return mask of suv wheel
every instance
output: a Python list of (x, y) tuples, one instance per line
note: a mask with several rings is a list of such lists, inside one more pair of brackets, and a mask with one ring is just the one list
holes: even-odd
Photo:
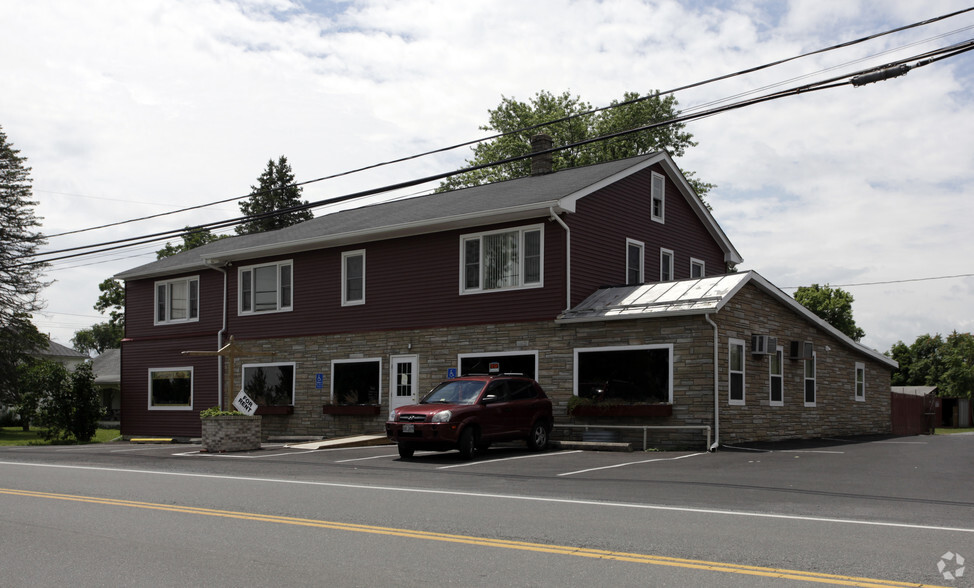
[(529, 448), (533, 451), (543, 451), (547, 446), (549, 438), (549, 431), (546, 423), (537, 420), (532, 427), (527, 442)]
[(408, 459), (414, 456), (414, 448), (402, 443), (398, 443), (398, 452), (401, 459)]
[(476, 440), (474, 434), (473, 427), (467, 426), (461, 433), (458, 443), (458, 448), (462, 459), (469, 460), (473, 458), (476, 447)]

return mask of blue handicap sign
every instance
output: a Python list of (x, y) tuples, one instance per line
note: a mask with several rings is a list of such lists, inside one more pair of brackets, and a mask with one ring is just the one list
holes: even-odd
[(323, 373), (316, 373), (315, 378), (315, 385), (316, 389), (322, 389), (323, 387), (324, 380)]
[(456, 378), (457, 376), (457, 369), (455, 368), (449, 368), (448, 371), (447, 378)]

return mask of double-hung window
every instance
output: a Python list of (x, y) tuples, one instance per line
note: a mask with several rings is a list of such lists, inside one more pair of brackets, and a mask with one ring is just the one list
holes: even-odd
[(728, 374), (729, 384), (729, 404), (734, 405), (745, 405), (745, 344), (743, 340), (733, 339), (729, 339), (729, 370)]
[(542, 286), (543, 266), (543, 228), (539, 225), (478, 234), (462, 235), (461, 240), (461, 293), (472, 293), (496, 290), (512, 289)]
[(810, 358), (804, 360), (804, 406), (809, 407), (816, 407), (816, 360), (815, 351)]
[(865, 401), (865, 367), (864, 363), (856, 362), (855, 367), (855, 400), (860, 402)]
[(655, 172), (651, 173), (651, 220), (658, 222), (663, 223), (665, 214), (665, 176)]
[(770, 354), (769, 371), (770, 380), (769, 399), (770, 406), (784, 406), (783, 393), (783, 347), (779, 345), (771, 356)]
[(239, 271), (239, 314), (250, 314), (266, 312), (292, 311), (293, 289), (293, 264), (290, 260), (274, 263), (242, 267)]
[(156, 282), (155, 299), (155, 324), (165, 324), (195, 321), (199, 321), (199, 278), (195, 276), (186, 278)]
[(342, 306), (365, 304), (365, 251), (363, 250), (344, 252), (342, 255)]
[(626, 284), (640, 284), (644, 283), (644, 251), (645, 247), (643, 243), (631, 239), (627, 239), (627, 269)]
[(663, 282), (674, 280), (674, 254), (672, 250), (664, 249), (660, 249), (660, 281)]
[(690, 277), (695, 279), (705, 277), (705, 262), (699, 259), (691, 258), (690, 263)]

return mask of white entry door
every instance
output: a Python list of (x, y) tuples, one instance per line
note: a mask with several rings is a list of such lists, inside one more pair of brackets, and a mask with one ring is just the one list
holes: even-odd
[(389, 389), (389, 407), (390, 411), (400, 406), (414, 404), (419, 401), (417, 384), (418, 356), (413, 355), (391, 356), (391, 379)]

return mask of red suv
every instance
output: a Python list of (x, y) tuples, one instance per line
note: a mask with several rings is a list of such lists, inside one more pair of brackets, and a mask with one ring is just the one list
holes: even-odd
[(553, 424), (552, 404), (538, 383), (532, 379), (519, 376), (492, 375), (488, 376), (468, 376), (447, 380), (438, 385), (417, 404), (397, 408), (391, 412), (386, 423), (387, 438), (397, 443), (400, 456), (404, 459), (412, 457), (416, 449), (441, 451), (458, 449), (462, 458), (471, 459), (476, 451), (486, 450), (492, 442), (523, 439), (531, 450), (539, 451), (546, 448)]

